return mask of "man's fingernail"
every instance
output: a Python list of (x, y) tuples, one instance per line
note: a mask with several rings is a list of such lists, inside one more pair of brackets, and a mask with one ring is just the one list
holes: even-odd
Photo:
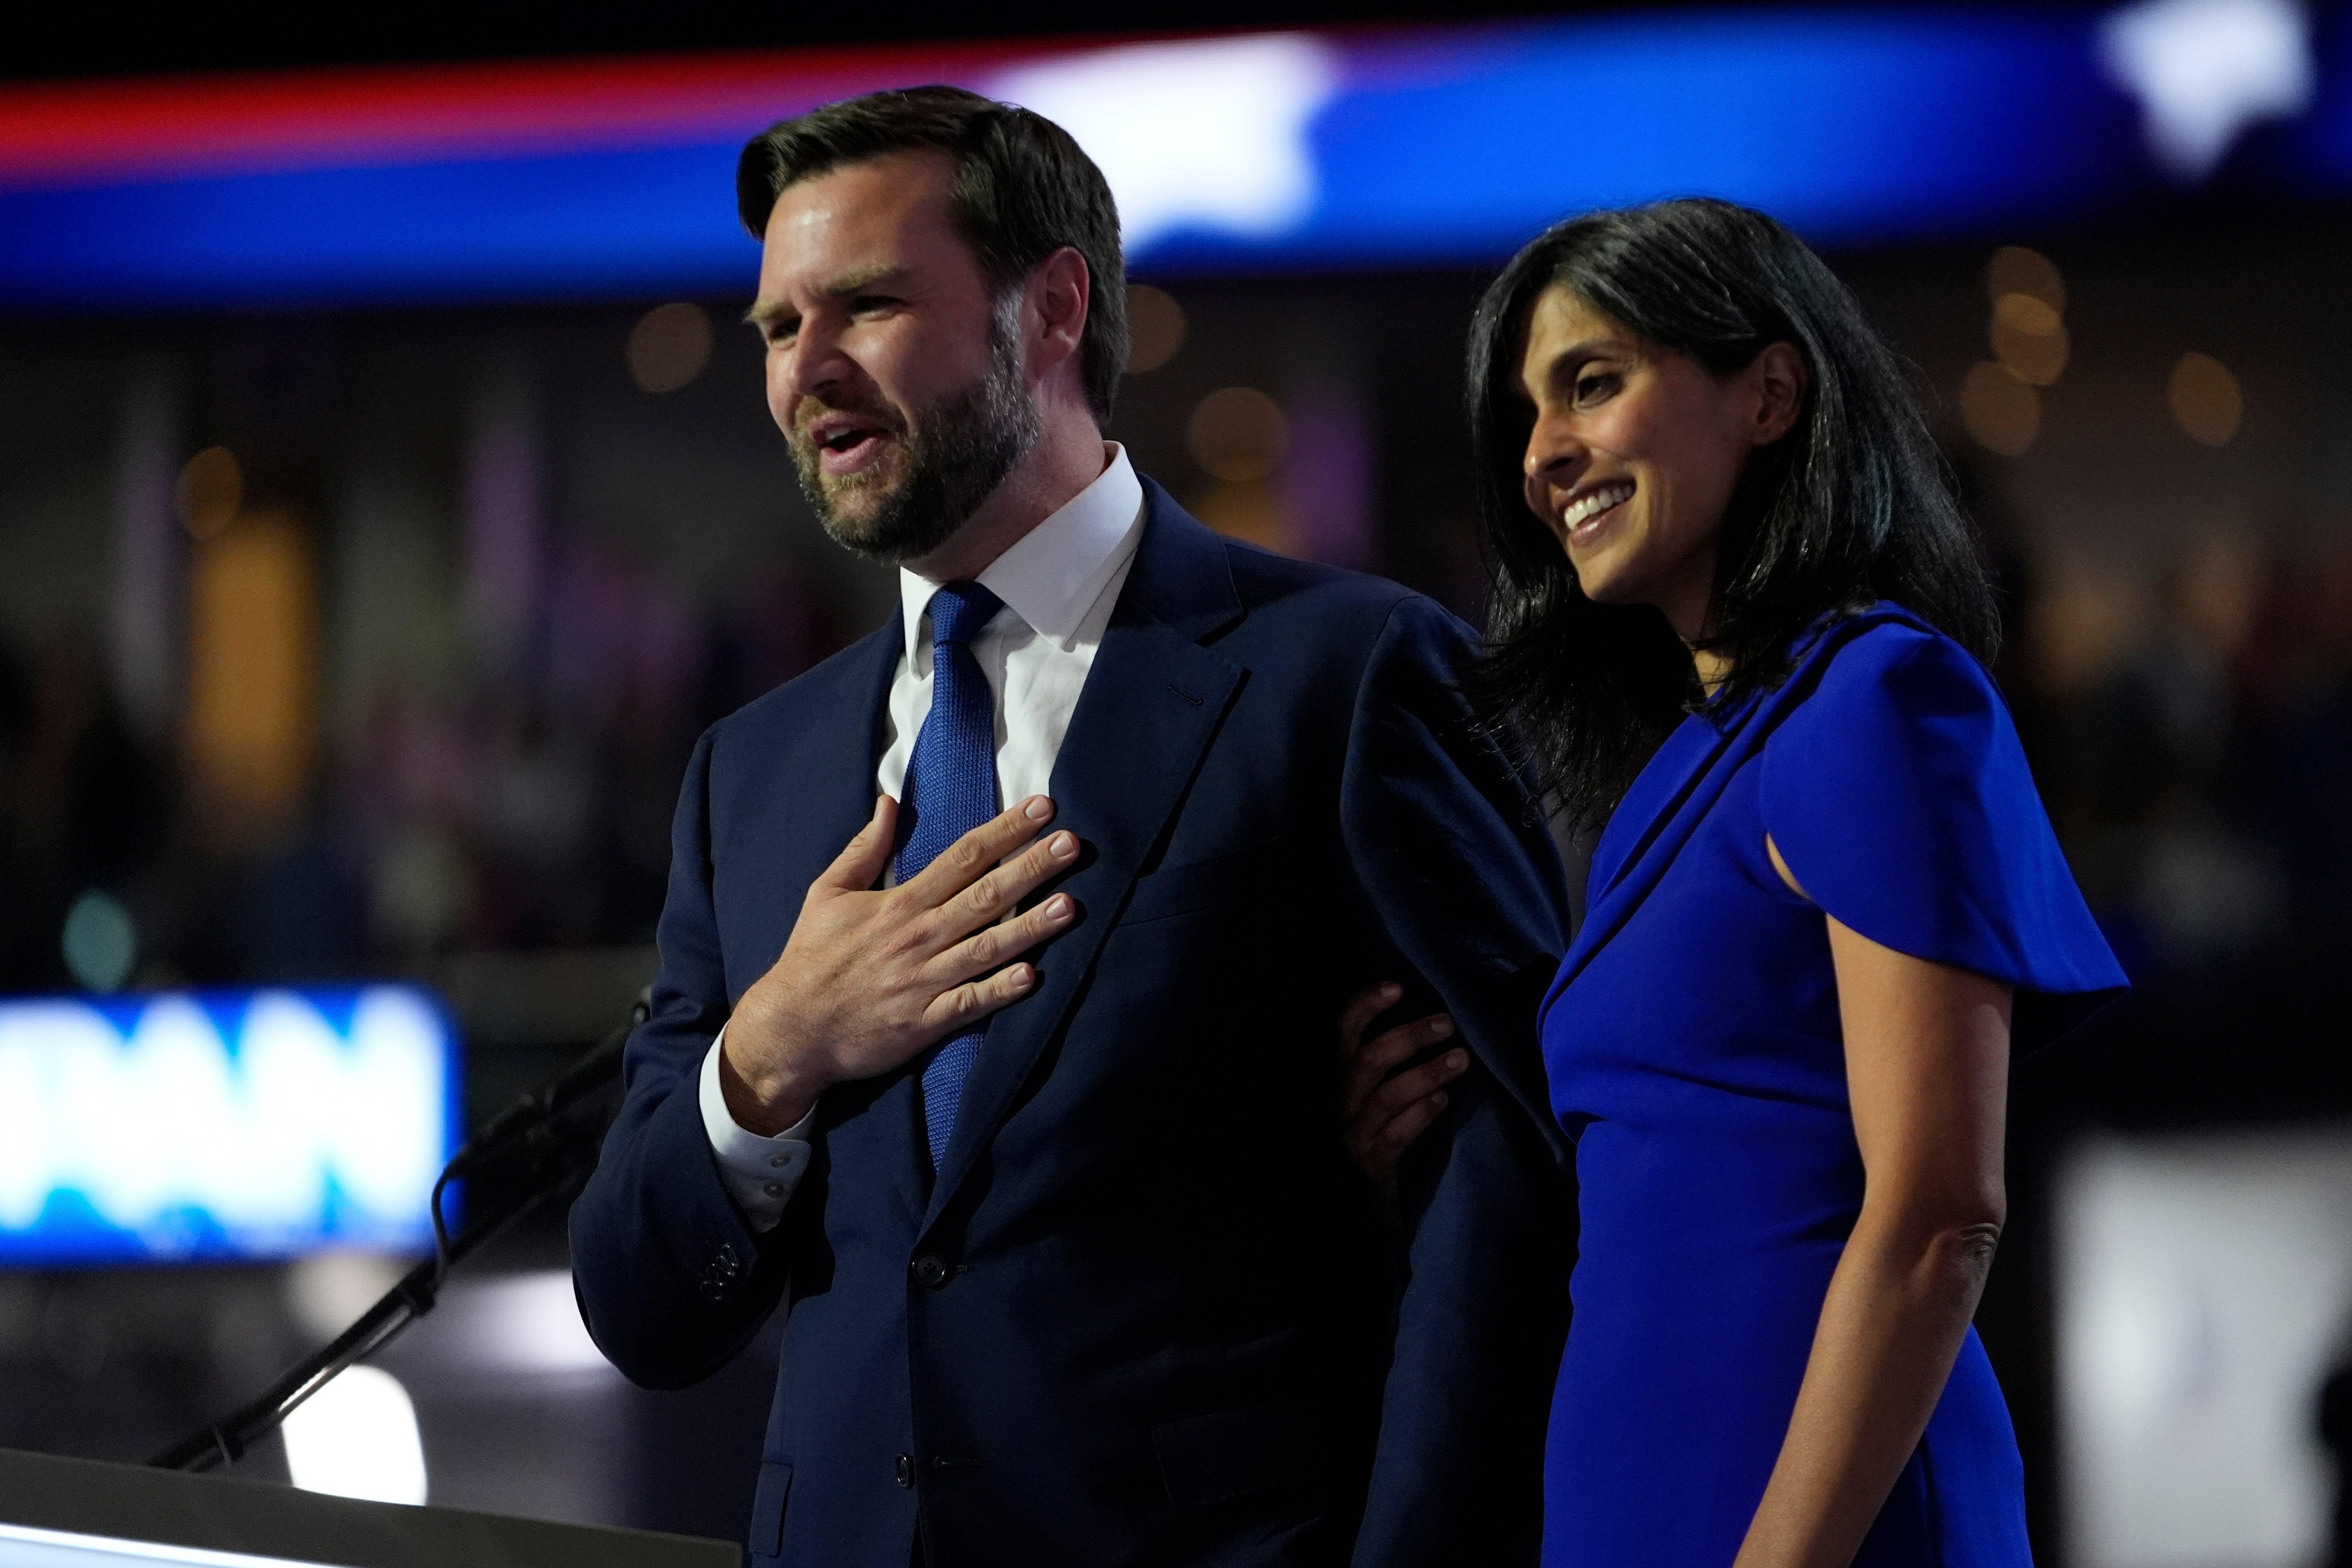
[(1454, 1026), (1449, 1016), (1440, 1015), (1432, 1019), (1430, 1027), (1433, 1037), (1443, 1038), (1453, 1033)]
[(1051, 816), (1053, 809), (1052, 802), (1045, 796), (1032, 797), (1024, 806), (1024, 815), (1031, 821), (1043, 821)]
[(1066, 895), (1056, 894), (1046, 902), (1045, 912), (1049, 918), (1059, 919), (1066, 917), (1073, 910), (1072, 901)]
[(1077, 841), (1073, 834), (1062, 832), (1054, 836), (1048, 842), (1049, 853), (1055, 858), (1068, 858), (1076, 852)]
[(1026, 990), (1034, 982), (1034, 971), (1025, 965), (1014, 971), (1010, 977), (1010, 984), (1015, 991)]
[(1449, 1069), (1459, 1070), (1466, 1066), (1466, 1053), (1459, 1050), (1455, 1050), (1447, 1053), (1445, 1061)]
[(1378, 988), (1378, 995), (1384, 999), (1392, 999), (1402, 995), (1402, 987), (1394, 983), (1383, 983)]
[(1433, 1093), (1432, 1100), (1435, 1105), (1442, 1108), (1448, 1103), (1448, 1097), (1443, 1090)]

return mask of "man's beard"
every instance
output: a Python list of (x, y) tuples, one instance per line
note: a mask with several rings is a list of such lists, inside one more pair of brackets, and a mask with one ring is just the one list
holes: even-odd
[(845, 514), (838, 503), (884, 483), (873, 468), (838, 481), (828, 490), (815, 445), (796, 434), (790, 445), (800, 484), (827, 536), (856, 554), (891, 564), (922, 559), (950, 540), (1037, 442), (1043, 427), (1024, 382), (1011, 309), (992, 312), (990, 337), (992, 365), (989, 373), (914, 417), (885, 405), (854, 410), (885, 419), (905, 452), (905, 472), (894, 487), (877, 494), (872, 514), (860, 519)]

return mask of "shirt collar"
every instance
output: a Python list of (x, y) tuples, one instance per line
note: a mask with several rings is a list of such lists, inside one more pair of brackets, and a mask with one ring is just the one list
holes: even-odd
[[(1067, 643), (1127, 550), (1145, 507), (1143, 488), (1122, 445), (1107, 442), (1108, 465), (1095, 481), (1019, 539), (980, 573), (978, 580), (1039, 634)], [(914, 649), (931, 595), (941, 586), (901, 567), (901, 603), (906, 649)]]

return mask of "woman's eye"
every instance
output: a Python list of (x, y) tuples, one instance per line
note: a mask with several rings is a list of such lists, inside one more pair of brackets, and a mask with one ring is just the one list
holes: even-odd
[(1575, 382), (1573, 390), (1575, 400), (1580, 405), (1600, 401), (1613, 394), (1620, 385), (1621, 378), (1616, 372), (1600, 372), (1580, 376)]

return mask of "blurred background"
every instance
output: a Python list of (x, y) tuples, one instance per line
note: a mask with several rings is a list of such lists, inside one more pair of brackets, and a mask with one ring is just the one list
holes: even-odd
[[(828, 546), (800, 501), (745, 327), (758, 252), (731, 217), (734, 152), (769, 120), (849, 92), (944, 78), (1031, 105), (1068, 126), (1108, 172), (1126, 219), (1137, 345), (1111, 433), (1206, 521), (1274, 549), (1388, 574), (1477, 619), (1483, 590), (1458, 382), (1468, 311), (1486, 277), (1545, 222), (1588, 206), (1703, 192), (1762, 204), (1820, 246), (1906, 355), (2005, 583), (2008, 643), (1999, 671), (2067, 853), (2138, 988), (2085, 1037), (2019, 1068), (2013, 1113), (2011, 1230), (1979, 1321), (2018, 1416), (2042, 1560), (2083, 1568), (2332, 1563), (2352, 1396), (2329, 1381), (2352, 1336), (2352, 6), (2280, 0), (2139, 0), (2121, 5), (1522, 6), (1146, 6), (1105, 18), (1065, 5), (800, 35), (788, 25), (607, 18), (554, 34), (478, 20), (369, 39), (195, 24), (13, 46), (0, 81), (0, 1445), (134, 1460), (239, 1400), (370, 1302), (425, 1244), (421, 1195), (455, 1136), (576, 1056), (649, 980), (677, 777), (701, 727), (872, 628), (896, 601), (892, 578)], [(682, 1395), (623, 1385), (577, 1328), (554, 1212), (511, 1231), (367, 1377), (239, 1469), (306, 1484), (554, 1517), (740, 1536), (772, 1370), (772, 1348)]]

